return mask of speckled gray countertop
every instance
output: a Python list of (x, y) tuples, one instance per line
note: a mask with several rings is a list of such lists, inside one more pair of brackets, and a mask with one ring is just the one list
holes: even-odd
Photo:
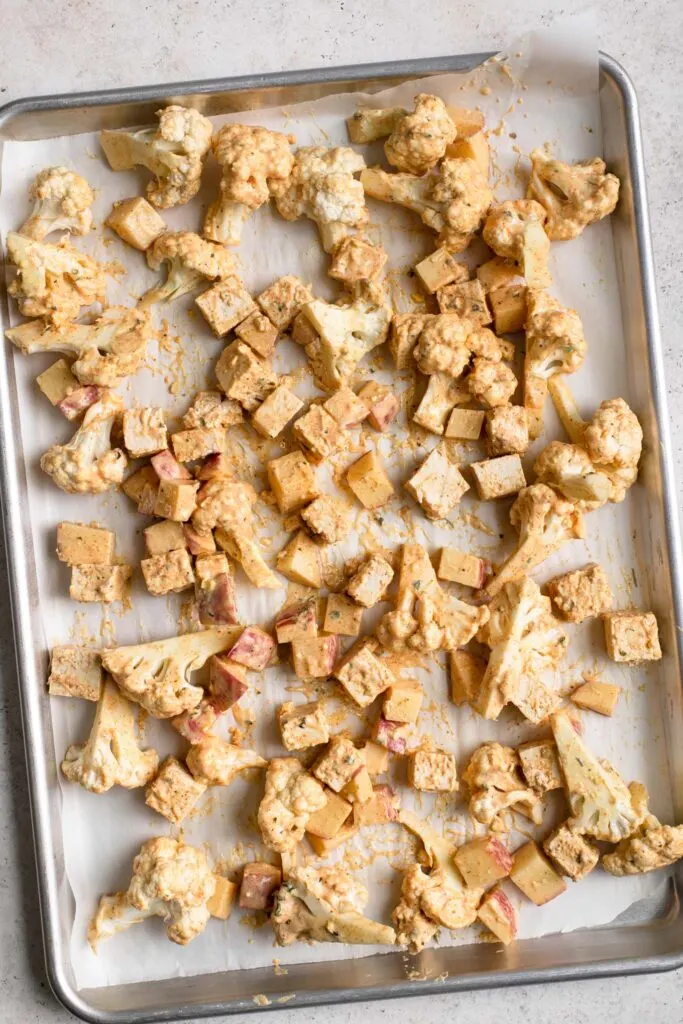
[[(553, 22), (566, 8), (548, 0), (490, 0), (485, 4), (471, 0), (436, 0), (420, 5), (391, 0), (300, 0), (295, 4), (279, 0), (101, 0), (3, 0), (0, 51), (0, 104), (18, 96), (248, 73), (495, 49), (527, 29)], [(680, 129), (680, 93), (683, 71), (680, 42), (683, 31), (683, 4), (678, 0), (597, 0), (591, 5), (598, 22), (601, 47), (623, 63), (635, 82), (641, 104), (662, 326), (677, 475), (683, 481), (683, 322), (683, 262), (677, 252), (683, 233), (683, 145)], [(0, 990), (0, 1023), (44, 1024), (71, 1019), (54, 1001), (45, 982), (16, 687), (9, 607), (0, 588)], [(363, 1013), (369, 1024), (399, 1018), (406, 1024), (449, 1015), (462, 1024), (503, 1019), (509, 1024), (551, 1020), (557, 1024), (581, 1024), (596, 1020), (683, 1022), (683, 973), (425, 998), (305, 1011), (280, 1011), (275, 1019), (282, 1024), (347, 1024)], [(418, 24), (410, 21), (410, 9), (421, 11)]]

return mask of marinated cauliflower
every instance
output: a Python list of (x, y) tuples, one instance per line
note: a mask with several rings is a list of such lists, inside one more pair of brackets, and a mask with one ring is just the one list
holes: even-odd
[[(364, 917), (355, 910), (329, 910), (329, 901), (318, 897), (319, 884), (309, 888), (301, 879), (285, 881), (275, 894), (274, 906), (270, 918), (277, 945), (286, 947), (296, 941), (317, 942), (339, 942), (347, 944), (384, 945), (393, 945), (396, 940), (394, 929)], [(320, 878), (324, 872), (336, 872), (345, 888), (351, 888), (357, 883), (339, 867), (327, 869), (309, 869)]]
[(422, 175), (433, 168), (445, 155), (448, 147), (456, 139), (457, 129), (449, 115), (445, 104), (439, 97), (427, 94), (419, 94), (415, 99), (415, 110), (399, 118), (393, 126), (391, 134), (385, 143), (384, 148), (388, 162), (400, 171), (415, 175)]
[(166, 232), (154, 241), (147, 251), (147, 262), (151, 269), (158, 271), (163, 263), (169, 264), (165, 283), (154, 288), (143, 297), (143, 304), (148, 305), (158, 302), (170, 302), (200, 287), (207, 281), (221, 281), (231, 278), (237, 278), (237, 265), (231, 253), (221, 245), (206, 240), (192, 232)]
[(467, 386), (473, 398), (486, 408), (491, 409), (508, 405), (517, 388), (518, 381), (513, 371), (503, 363), (477, 356), (473, 361), (471, 369), (465, 380)]
[(63, 490), (69, 493), (101, 493), (120, 484), (123, 480), (128, 463), (127, 455), (120, 449), (111, 447), (110, 436), (115, 423), (123, 410), (123, 400), (108, 389), (96, 402), (87, 409), (81, 425), (68, 443), (52, 445), (40, 459), (41, 469)]
[(308, 893), (320, 902), (323, 908), (330, 913), (362, 913), (369, 900), (369, 892), (363, 884), (337, 864), (329, 867), (298, 867), (291, 872), (289, 877), (304, 886)]
[(540, 202), (547, 212), (546, 232), (551, 240), (564, 240), (577, 237), (585, 227), (602, 219), (612, 213), (618, 201), (620, 182), (614, 174), (606, 173), (606, 166), (603, 160), (596, 158), (571, 165), (549, 157), (542, 149), (534, 149), (531, 154), (532, 169), (528, 189), (528, 196)]
[(323, 390), (334, 391), (345, 384), (363, 358), (386, 341), (391, 321), (391, 311), (387, 306), (379, 305), (361, 298), (346, 306), (332, 305), (322, 300), (314, 300), (305, 304), (301, 313), (317, 332), (317, 338), (304, 347), (317, 384)]
[(541, 452), (534, 463), (534, 469), (538, 482), (546, 484), (585, 511), (597, 509), (609, 501), (612, 491), (611, 481), (607, 475), (597, 470), (584, 449), (579, 446), (552, 440)]
[(413, 355), (420, 371), (426, 374), (443, 373), (454, 378), (461, 377), (475, 355), (493, 362), (500, 362), (503, 356), (503, 349), (500, 342), (492, 331), (474, 321), (454, 313), (442, 313), (427, 320), (419, 334)]
[(564, 306), (545, 291), (529, 289), (527, 296), (526, 343), (524, 373), (524, 405), (530, 415), (530, 422), (538, 420), (534, 436), (538, 435), (550, 378), (558, 374), (573, 373), (583, 365), (587, 349), (582, 323), (577, 313)]
[(548, 265), (550, 250), (550, 241), (544, 229), (547, 211), (534, 199), (506, 201), (493, 207), (487, 216), (482, 233), (484, 241), (499, 257), (516, 261), (530, 288), (543, 288), (548, 286), (552, 281)]
[(293, 850), (303, 838), (310, 817), (325, 806), (327, 799), (322, 785), (307, 772), (299, 760), (291, 758), (274, 758), (269, 762), (266, 774), (265, 792), (258, 809), (258, 822), (264, 844), (276, 852), (285, 853)]
[(195, 778), (209, 786), (217, 785), (229, 786), (239, 773), (247, 769), (264, 767), (267, 762), (254, 751), (242, 748), (211, 735), (206, 735), (199, 742), (192, 745), (186, 757), (186, 763)]
[(662, 825), (655, 816), (649, 814), (630, 837), (621, 840), (614, 851), (603, 856), (602, 865), (610, 874), (621, 876), (646, 873), (672, 864), (683, 857), (683, 826)]
[(92, 213), (91, 208), (94, 201), (94, 194), (86, 180), (75, 172), (63, 166), (53, 166), (39, 172), (29, 189), (29, 197), (34, 203), (32, 213), (19, 230), (20, 235), (40, 241), (53, 232), (60, 231), (81, 235), (87, 234), (92, 225)]
[(508, 827), (503, 812), (507, 809), (518, 810), (538, 825), (542, 820), (542, 809), (539, 795), (525, 784), (518, 754), (513, 748), (504, 746), (496, 742), (481, 744), (472, 755), (462, 777), (469, 790), (469, 812), (475, 820), (487, 826), (493, 831), (507, 831)]

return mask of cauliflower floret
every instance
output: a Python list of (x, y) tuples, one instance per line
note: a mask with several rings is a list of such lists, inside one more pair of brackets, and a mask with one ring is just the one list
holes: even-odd
[(438, 931), (439, 925), (426, 916), (421, 907), (421, 898), (427, 887), (429, 879), (419, 864), (412, 864), (404, 874), (401, 887), (401, 899), (393, 911), (392, 920), (395, 926), (397, 944), (406, 946), (411, 953), (418, 954)]
[(146, 188), (147, 199), (157, 208), (164, 209), (187, 203), (194, 197), (199, 189), (203, 163), (210, 146), (213, 127), (210, 121), (193, 108), (171, 105), (157, 112), (159, 127), (130, 132), (104, 130), (100, 134), (100, 141), (111, 168), (115, 171), (129, 170), (138, 164), (145, 167), (156, 177)]
[(552, 615), (550, 598), (542, 595), (537, 584), (527, 577), (515, 582), (506, 583), (490, 605), (490, 618), (478, 637), (492, 649), (475, 707), (484, 718), (496, 719), (505, 705), (510, 701), (531, 721), (540, 722), (557, 706), (559, 699), (555, 693), (547, 688), (539, 677), (543, 671), (556, 669), (566, 650), (567, 637), (563, 628)]
[(86, 235), (92, 226), (92, 216), (91, 207), (94, 201), (94, 195), (88, 183), (83, 177), (63, 166), (45, 168), (37, 175), (29, 190), (29, 197), (34, 203), (32, 214), (19, 229), (19, 235), (40, 241), (53, 232), (62, 231), (80, 235)]
[(524, 404), (529, 413), (531, 423), (536, 420), (534, 436), (538, 436), (544, 403), (547, 395), (549, 379), (555, 375), (573, 373), (583, 365), (587, 349), (582, 323), (577, 313), (564, 306), (545, 291), (529, 289), (527, 296), (526, 345), (524, 371)]
[(222, 172), (219, 196), (208, 209), (204, 223), (204, 235), (208, 239), (228, 245), (239, 245), (243, 226), (250, 213), (267, 203), (272, 193), (272, 182), (286, 180), (292, 172), (294, 158), (290, 150), (290, 139), (283, 134), (258, 126), (226, 124), (212, 138), (211, 147)]
[(610, 500), (612, 489), (611, 481), (607, 475), (597, 470), (584, 449), (579, 446), (557, 441), (553, 441), (541, 451), (534, 464), (534, 471), (539, 482), (546, 484), (586, 511), (597, 509)]
[(81, 383), (107, 387), (115, 385), (124, 377), (136, 372), (144, 355), (151, 325), (149, 312), (143, 309), (115, 306), (107, 308), (92, 324), (75, 323), (59, 328), (52, 327), (41, 319), (33, 320), (6, 331), (6, 337), (24, 353), (60, 352), (78, 356), (70, 369)]
[(9, 232), (6, 243), (8, 260), (17, 267), (17, 277), (8, 287), (8, 293), (17, 299), (20, 311), (26, 317), (43, 317), (56, 326), (62, 326), (79, 316), (81, 307), (105, 301), (106, 285), (103, 266), (90, 257), (72, 248), (66, 240), (57, 245), (32, 240), (14, 232)]
[(69, 781), (78, 783), (86, 789), (94, 793), (105, 792), (115, 785), (130, 789), (146, 785), (156, 772), (159, 760), (156, 750), (140, 750), (135, 733), (135, 720), (132, 706), (120, 693), (112, 682), (104, 682), (90, 736), (85, 744), (70, 745), (61, 764), (62, 772)]
[(517, 752), (512, 748), (503, 746), (495, 741), (482, 745), (473, 753), (463, 774), (463, 780), (469, 788), (469, 811), (474, 819), (486, 825), (493, 831), (507, 831), (504, 810), (508, 808), (518, 810), (539, 825), (542, 820), (542, 809), (539, 795), (525, 785)]
[(445, 103), (438, 97), (427, 94), (419, 94), (415, 99), (415, 112), (407, 113), (394, 124), (391, 134), (384, 146), (387, 161), (400, 171), (416, 175), (422, 175), (431, 169), (445, 156), (447, 148), (456, 139), (457, 129), (449, 115)]
[(289, 875), (294, 881), (299, 882), (329, 913), (361, 913), (369, 901), (369, 893), (365, 886), (352, 875), (338, 865), (326, 867), (298, 867)]
[(621, 840), (614, 851), (602, 857), (602, 866), (611, 874), (620, 876), (646, 873), (672, 864), (683, 857), (683, 825), (676, 826), (662, 825), (654, 815), (648, 815), (644, 821), (629, 838)]
[(186, 758), (187, 765), (195, 778), (209, 786), (214, 785), (229, 786), (240, 772), (248, 769), (264, 767), (267, 762), (255, 751), (241, 748), (212, 735), (206, 735), (199, 743), (193, 744)]
[(513, 371), (503, 363), (480, 357), (476, 357), (473, 361), (472, 368), (466, 379), (467, 386), (474, 399), (489, 409), (508, 405), (517, 387), (518, 381)]
[(208, 241), (191, 232), (166, 232), (154, 241), (147, 251), (147, 262), (151, 269), (159, 270), (163, 262), (168, 264), (167, 282), (153, 289), (144, 296), (143, 303), (147, 304), (172, 301), (203, 285), (206, 280), (216, 281), (234, 277), (241, 284), (237, 275), (237, 265), (231, 253), (221, 245)]
[(100, 493), (120, 484), (123, 480), (128, 463), (127, 455), (119, 448), (111, 449), (110, 435), (115, 422), (123, 410), (123, 400), (111, 391), (105, 391), (100, 399), (87, 409), (81, 425), (68, 443), (52, 445), (40, 460), (41, 469), (50, 476), (55, 484), (67, 493)]
[(541, 204), (533, 200), (509, 200), (491, 207), (483, 227), (482, 236), (487, 245), (499, 256), (519, 262), (522, 260), (525, 228), (530, 222), (536, 222), (543, 226), (546, 220), (546, 212)]
[(603, 160), (596, 158), (571, 165), (551, 158), (541, 149), (536, 149), (531, 152), (532, 170), (527, 194), (545, 206), (548, 216), (546, 230), (550, 240), (563, 240), (577, 237), (587, 225), (597, 222), (612, 213), (618, 201), (620, 182), (616, 176), (606, 172), (606, 166)]
[(572, 502), (566, 501), (544, 484), (536, 483), (521, 490), (510, 511), (511, 524), (519, 530), (519, 543), (517, 548), (486, 584), (486, 594), (491, 597), (498, 593), (505, 583), (519, 579), (534, 569), (567, 540), (583, 538), (584, 534), (582, 511)]
[(307, 772), (299, 760), (291, 758), (274, 758), (269, 763), (266, 774), (265, 792), (258, 810), (258, 822), (264, 843), (271, 849), (281, 853), (292, 851), (303, 838), (310, 816), (327, 804), (327, 798), (321, 784)]
[(318, 335), (316, 340), (306, 345), (305, 349), (317, 384), (324, 390), (333, 391), (344, 385), (362, 359), (374, 349), (386, 341), (391, 321), (391, 311), (387, 306), (374, 304), (361, 298), (346, 306), (331, 305), (322, 300), (314, 300), (303, 305), (302, 313), (308, 322), (312, 324)]
[(211, 655), (216, 654), (231, 646), (235, 639), (235, 630), (215, 628), (149, 643), (102, 650), (102, 665), (113, 677), (124, 695), (144, 708), (154, 717), (169, 718), (196, 707), (204, 695), (204, 689), (189, 683), (189, 673), (202, 667)]
[(317, 223), (323, 249), (330, 254), (340, 241), (367, 222), (368, 217), (363, 186), (353, 175), (365, 168), (364, 158), (349, 147), (328, 148), (319, 146), (298, 149), (290, 176), (285, 181), (274, 181), (271, 187), (279, 213), (289, 221), (305, 216)]
[(425, 323), (413, 352), (418, 367), (424, 374), (444, 373), (454, 378), (461, 377), (474, 355), (494, 362), (500, 362), (504, 353), (500, 343), (492, 331), (474, 321), (454, 313), (444, 313), (433, 316)]
[[(278, 946), (287, 946), (298, 940), (309, 942), (339, 942), (347, 944), (384, 945), (394, 945), (397, 938), (393, 929), (363, 916), (355, 910), (330, 910), (325, 900), (318, 898), (317, 886), (310, 888), (301, 880), (287, 880), (275, 894), (274, 906), (270, 919)], [(353, 888), (357, 883), (340, 868), (307, 870), (320, 877), (326, 872), (334, 871), (342, 879), (344, 888)]]

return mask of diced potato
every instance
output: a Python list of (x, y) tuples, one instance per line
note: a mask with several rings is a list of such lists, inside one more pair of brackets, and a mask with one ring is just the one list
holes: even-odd
[(94, 602), (111, 603), (121, 601), (126, 597), (128, 581), (132, 574), (132, 568), (127, 565), (80, 565), (72, 567), (69, 595), (72, 599), (81, 602)]
[(472, 888), (486, 888), (509, 875), (513, 865), (513, 859), (509, 852), (500, 840), (496, 836), (489, 835), (476, 838), (458, 848), (454, 857), (455, 863), (464, 878), (466, 885)]
[(258, 627), (249, 626), (244, 629), (239, 637), (226, 654), (234, 662), (254, 671), (263, 671), (272, 660), (276, 650), (276, 643), (271, 635)]
[(547, 592), (551, 599), (556, 614), (567, 621), (579, 623), (588, 618), (608, 613), (612, 607), (613, 597), (608, 578), (603, 568), (598, 563), (591, 563), (581, 568), (555, 577), (547, 583)]
[(191, 558), (185, 547), (176, 549), (141, 560), (141, 569), (148, 591), (155, 595), (164, 595), (170, 593), (179, 593), (194, 585), (195, 580)]
[(186, 539), (186, 545), (193, 556), (201, 556), (213, 554), (216, 550), (215, 540), (212, 534), (203, 535), (197, 532), (191, 524), (184, 522), (181, 526)]
[(257, 432), (263, 436), (273, 439), (281, 433), (293, 417), (302, 409), (304, 404), (287, 385), (281, 384), (270, 393), (252, 416), (252, 423)]
[(355, 602), (343, 594), (330, 593), (327, 598), (325, 616), (322, 629), (327, 633), (345, 636), (359, 636), (363, 612), (363, 608), (358, 606)]
[(381, 432), (385, 431), (397, 417), (400, 409), (400, 402), (389, 386), (375, 382), (369, 382), (360, 391), (358, 397), (367, 406), (369, 422), (373, 428)]
[(315, 836), (325, 840), (331, 840), (338, 836), (343, 826), (353, 811), (352, 805), (336, 793), (326, 789), (327, 803), (310, 817), (306, 827), (307, 833), (311, 836)]
[(278, 643), (290, 643), (295, 640), (316, 637), (318, 632), (316, 613), (316, 603), (314, 598), (295, 605), (286, 607), (279, 613), (275, 620), (275, 629)]
[(509, 454), (516, 454), (523, 455), (529, 447), (530, 439), (528, 418), (526, 409), (522, 406), (510, 406), (497, 407), (488, 411), (486, 415), (486, 433), (488, 454), (493, 457)]
[(456, 758), (449, 753), (427, 749), (418, 749), (409, 756), (408, 765), (408, 777), (409, 785), (420, 791), (429, 792), (455, 792), (458, 788)]
[(527, 315), (527, 285), (517, 266), (513, 263), (500, 257), (496, 257), (477, 269), (477, 276), (486, 291), (489, 304), (493, 313), (495, 330), (497, 334), (515, 333), (523, 330)]
[(62, 358), (55, 362), (36, 378), (36, 383), (41, 391), (52, 405), (56, 406), (73, 392), (80, 388), (80, 385), (70, 368), (69, 363)]
[(68, 522), (60, 522), (57, 527), (57, 556), (59, 560), (70, 566), (87, 564), (96, 565), (111, 565), (113, 561), (116, 541), (114, 532), (103, 528)]
[(485, 119), (483, 114), (480, 110), (448, 105), (447, 110), (448, 114), (456, 127), (458, 140), (469, 138), (483, 131), (485, 124)]
[(125, 448), (133, 458), (140, 458), (160, 452), (167, 448), (167, 431), (164, 411), (158, 406), (124, 410), (123, 419), (123, 436)]
[(267, 465), (268, 480), (275, 496), (280, 512), (286, 514), (296, 511), (315, 499), (320, 493), (313, 468), (301, 452), (292, 452), (279, 458), (269, 461)]
[(347, 537), (350, 527), (351, 509), (345, 501), (323, 494), (308, 505), (301, 511), (301, 519), (312, 533), (326, 544), (333, 544)]
[(458, 403), (470, 401), (471, 396), (468, 390), (458, 381), (446, 374), (436, 373), (429, 376), (426, 390), (413, 416), (413, 421), (423, 428), (440, 435), (444, 433), (445, 424), (451, 412)]
[(354, 775), (344, 787), (340, 794), (352, 805), (367, 803), (373, 799), (374, 791), (371, 777), (366, 765), (363, 765)]
[(400, 802), (397, 794), (387, 785), (379, 785), (374, 787), (373, 798), (368, 802), (355, 804), (353, 810), (353, 821), (356, 828), (368, 827), (386, 824), (398, 820)]
[(146, 789), (145, 802), (151, 809), (156, 811), (173, 824), (179, 824), (189, 814), (207, 788), (203, 782), (196, 780), (183, 764), (174, 757), (168, 757), (161, 765), (158, 773)]
[(99, 651), (87, 648), (70, 645), (60, 645), (53, 648), (51, 658), (50, 674), (48, 680), (48, 691), (51, 696), (75, 697), (95, 702), (100, 698), (103, 675)]
[(216, 364), (215, 373), (219, 384), (227, 397), (237, 402), (248, 412), (253, 413), (278, 384), (279, 378), (266, 361), (262, 359), (247, 345), (238, 340), (225, 347)]
[(346, 593), (357, 603), (366, 608), (371, 608), (382, 600), (394, 576), (394, 571), (391, 565), (383, 558), (377, 555), (372, 555), (362, 564), (346, 586)]
[(196, 507), (196, 495), (200, 485), (198, 481), (160, 480), (154, 507), (154, 515), (160, 518), (170, 519), (179, 522), (185, 522), (189, 520)]
[(337, 422), (342, 429), (358, 426), (369, 416), (369, 410), (366, 404), (348, 386), (342, 386), (323, 402), (323, 407)]
[(339, 652), (339, 642), (337, 636), (320, 636), (306, 639), (295, 639), (291, 641), (291, 648), (293, 667), (298, 678), (305, 682), (330, 677)]
[(223, 337), (237, 325), (246, 319), (256, 308), (256, 304), (240, 280), (234, 276), (218, 283), (198, 296), (194, 301), (216, 336)]
[(488, 178), (489, 173), (490, 153), (488, 140), (483, 132), (479, 131), (467, 138), (457, 138), (448, 148), (448, 157), (473, 160), (478, 164), (484, 175)]
[(328, 272), (331, 278), (345, 282), (349, 286), (360, 282), (373, 281), (379, 276), (387, 260), (387, 254), (381, 245), (374, 245), (359, 236), (348, 236), (335, 246)]
[(251, 862), (244, 866), (239, 895), (239, 905), (241, 909), (262, 910), (267, 910), (272, 900), (272, 896), (282, 883), (282, 871), (273, 865), (262, 862)]
[(496, 886), (490, 892), (486, 893), (477, 911), (477, 917), (492, 934), (505, 946), (515, 939), (517, 932), (517, 914), (508, 897), (500, 886)]
[(153, 467), (148, 464), (129, 476), (123, 483), (121, 489), (137, 506), (140, 514), (153, 515), (159, 487), (159, 479)]
[(539, 793), (549, 792), (563, 787), (563, 781), (555, 744), (552, 739), (530, 741), (519, 746), (518, 751), (522, 771), (528, 784)]
[(304, 531), (300, 529), (278, 554), (276, 561), (277, 568), (285, 577), (293, 582), (318, 589), (322, 586), (322, 570), (320, 548)]
[(290, 334), (293, 341), (303, 347), (316, 342), (319, 337), (315, 329), (308, 319), (303, 313), (299, 312), (294, 318), (290, 327)]
[(230, 916), (237, 893), (237, 887), (234, 883), (219, 875), (214, 875), (216, 886), (213, 895), (207, 903), (207, 907), (212, 917), (223, 920), (227, 920)]
[(283, 331), (287, 329), (305, 304), (313, 300), (313, 295), (300, 279), (292, 275), (288, 275), (277, 280), (267, 289), (256, 298), (261, 309), (279, 331)]
[(187, 547), (187, 539), (183, 524), (168, 520), (154, 524), (143, 531), (146, 550), (149, 556), (159, 555), (174, 550)]
[(608, 656), (617, 663), (638, 664), (643, 662), (661, 660), (662, 654), (658, 634), (657, 620), (653, 613), (643, 613), (625, 611), (606, 613), (603, 617), (606, 648)]
[(351, 779), (365, 765), (362, 756), (351, 740), (344, 736), (334, 736), (327, 747), (314, 764), (311, 770), (314, 777), (338, 794)]
[(469, 487), (457, 466), (451, 462), (447, 451), (442, 442), (430, 453), (410, 479), (403, 485), (421, 506), (427, 518), (434, 520), (446, 518), (453, 510)]
[(388, 751), (398, 755), (406, 754), (408, 741), (412, 732), (410, 724), (390, 721), (381, 716), (375, 723), (373, 727), (372, 736), (377, 743), (386, 747)]
[(571, 693), (570, 700), (580, 708), (590, 710), (607, 717), (611, 717), (615, 710), (621, 691), (621, 687), (612, 684), (599, 682), (595, 680), (590, 680), (579, 686)]
[(124, 242), (141, 251), (145, 251), (158, 238), (168, 230), (167, 226), (162, 218), (147, 200), (141, 197), (136, 197), (116, 202), (104, 223), (121, 237)]
[(358, 826), (349, 820), (347, 821), (332, 839), (324, 839), (307, 832), (306, 837), (316, 856), (322, 858), (326, 857), (341, 846), (351, 838), (358, 833)]
[(259, 355), (265, 359), (272, 355), (278, 338), (278, 330), (265, 315), (255, 308), (250, 315), (235, 327), (235, 334)]
[(304, 450), (314, 462), (319, 463), (326, 459), (340, 449), (344, 442), (345, 436), (337, 422), (322, 405), (313, 404), (305, 414), (295, 421), (293, 428), (294, 436)]
[(402, 370), (411, 368), (413, 351), (421, 333), (428, 322), (433, 318), (434, 314), (422, 314), (408, 313), (393, 315), (389, 343), (389, 350), (397, 369)]
[(474, 477), (480, 500), (493, 500), (513, 495), (526, 486), (526, 482), (522, 465), (519, 455), (512, 454), (471, 464), (470, 469)]
[(402, 679), (396, 682), (385, 691), (382, 709), (382, 714), (384, 718), (390, 721), (413, 724), (417, 722), (424, 695), (422, 686), (418, 681)]
[(372, 648), (372, 644), (361, 640), (351, 648), (334, 670), (334, 675), (352, 699), (361, 707), (367, 707), (375, 700), (377, 696), (394, 683), (395, 677), (384, 661), (378, 658)]
[(476, 589), (482, 589), (492, 570), (490, 562), (486, 560), (452, 548), (442, 548), (437, 573), (439, 579), (455, 582)]
[(481, 685), (486, 669), (486, 660), (470, 652), (462, 650), (450, 651), (449, 659), (451, 700), (458, 706), (466, 702), (475, 703), (478, 697)]
[(485, 412), (478, 410), (456, 409), (451, 412), (445, 431), (446, 438), (464, 440), (478, 440), (481, 434), (485, 416)]
[(82, 417), (88, 408), (100, 399), (102, 395), (103, 389), (93, 385), (86, 385), (71, 391), (67, 396), (57, 403), (57, 407), (67, 420), (74, 421)]
[(372, 776), (383, 774), (387, 771), (389, 759), (389, 755), (387, 749), (371, 740), (365, 740), (359, 750), (360, 753), (363, 758), (369, 774)]
[(171, 437), (171, 441), (175, 457), (181, 464), (202, 459), (221, 450), (221, 431), (204, 428), (195, 428), (174, 433)]
[(427, 291), (431, 294), (435, 293), (438, 289), (457, 281), (466, 281), (469, 275), (468, 267), (463, 263), (458, 261), (444, 246), (436, 250), (415, 266), (415, 272)]
[(566, 891), (566, 883), (555, 871), (549, 862), (542, 854), (535, 842), (530, 841), (517, 850), (513, 857), (513, 866), (510, 872), (510, 879), (530, 900), (538, 906), (543, 905)]
[(541, 289), (549, 287), (552, 283), (552, 277), (548, 265), (550, 250), (550, 241), (541, 223), (536, 220), (531, 220), (525, 224), (523, 231), (521, 265), (527, 285), (532, 289)]
[(383, 467), (380, 459), (375, 451), (369, 451), (350, 466), (346, 474), (347, 483), (360, 502), (366, 509), (374, 510), (386, 504), (394, 494), (394, 489)]
[(296, 706), (293, 702), (286, 702), (279, 707), (277, 715), (283, 746), (289, 751), (304, 750), (325, 743), (329, 742), (329, 724), (325, 716), (323, 705), (318, 701)]
[(195, 564), (195, 571), (197, 579), (200, 583), (214, 579), (218, 576), (231, 573), (231, 568), (227, 556), (222, 553), (211, 553), (197, 557)]
[(455, 313), (482, 325), (491, 323), (492, 317), (486, 301), (486, 295), (480, 280), (474, 280), (450, 284), (438, 290), (437, 297), (439, 308), (442, 313)]
[(600, 853), (598, 847), (583, 836), (573, 832), (566, 824), (558, 827), (543, 842), (544, 851), (561, 874), (569, 877), (576, 882), (583, 878), (592, 871), (599, 861)]

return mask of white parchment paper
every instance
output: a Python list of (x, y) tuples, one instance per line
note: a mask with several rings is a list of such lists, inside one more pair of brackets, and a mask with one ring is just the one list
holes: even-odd
[[(486, 115), (494, 157), (493, 172), (498, 198), (522, 195), (527, 153), (547, 141), (564, 160), (584, 159), (600, 153), (597, 47), (590, 23), (580, 17), (513, 43), (506, 58), (465, 75), (443, 75), (368, 97), (357, 94), (214, 120), (240, 120), (294, 133), (298, 144), (347, 144), (344, 120), (361, 104), (410, 106), (416, 92), (432, 91), (451, 104), (479, 106)], [(91, 987), (265, 965), (360, 956), (375, 950), (321, 945), (275, 950), (269, 927), (257, 928), (237, 910), (227, 923), (215, 921), (184, 950), (166, 941), (161, 923), (153, 919), (102, 945), (96, 957), (85, 943), (86, 926), (102, 892), (126, 888), (133, 855), (147, 837), (178, 831), (145, 806), (143, 791), (114, 790), (100, 797), (63, 782), (61, 798), (67, 880), (76, 902), (71, 951), (77, 985)], [(180, 598), (151, 598), (136, 571), (130, 612), (75, 605), (68, 597), (68, 570), (54, 558), (55, 528), (59, 520), (96, 521), (116, 530), (119, 553), (136, 566), (143, 555), (142, 522), (122, 495), (72, 497), (56, 489), (37, 467), (40, 455), (54, 440), (67, 440), (73, 429), (38, 393), (34, 380), (53, 358), (14, 356), (29, 485), (29, 506), (42, 600), (44, 648), (70, 640), (108, 645), (169, 636), (178, 631)], [(657, 685), (658, 669), (625, 670), (606, 660), (598, 622), (570, 628), (571, 646), (560, 680), (567, 688), (589, 669), (624, 688), (613, 720), (586, 714), (586, 739), (629, 779), (641, 779), (652, 793), (652, 811), (671, 821), (670, 787)], [(130, 304), (156, 280), (143, 258), (101, 226), (114, 200), (141, 193), (146, 173), (112, 174), (101, 156), (96, 134), (4, 145), (0, 223), (2, 235), (21, 224), (28, 210), (27, 184), (43, 166), (63, 163), (84, 174), (97, 191), (94, 234), (74, 243), (103, 260), (121, 260), (128, 274), (110, 287), (109, 300)], [(582, 315), (590, 348), (586, 366), (572, 381), (588, 414), (604, 397), (631, 395), (621, 325), (610, 223), (606, 221), (552, 250), (554, 292)], [(420, 449), (371, 435), (387, 461), (398, 495), (380, 525), (356, 508), (356, 528), (333, 556), (340, 561), (380, 545), (392, 548), (414, 535), (433, 549), (449, 543), (498, 560), (513, 542), (505, 505), (481, 505), (468, 493), (450, 524), (426, 522), (400, 485), (438, 439), (427, 434)], [(145, 369), (121, 388), (129, 404), (162, 404), (173, 418), (183, 413), (196, 390), (210, 382), (212, 365), (222, 348), (187, 298), (163, 309), (171, 339), (159, 350), (152, 344)], [(336, 294), (312, 222), (289, 224), (265, 207), (248, 221), (240, 251), (246, 282), (255, 294), (283, 273), (298, 273), (324, 298)], [(635, 543), (637, 487), (626, 502), (588, 515), (586, 540), (569, 543), (538, 572), (539, 581), (593, 559), (605, 565), (620, 607), (648, 602), (635, 583), (643, 578)], [(620, 880), (598, 870), (545, 907), (537, 909), (508, 888), (520, 911), (521, 938), (607, 923), (663, 884), (662, 875)], [(262, 852), (254, 816), (263, 783), (257, 774), (209, 793), (182, 829), (188, 842), (207, 845), (214, 859), (235, 868)], [(476, 745), (491, 737), (514, 744), (539, 733), (506, 713), (493, 724), (449, 703), (445, 666), (417, 672), (428, 694), (419, 729), (456, 754), (461, 768)], [(387, 920), (401, 880), (391, 868), (409, 862), (413, 845), (397, 826), (387, 826), (350, 843), (341, 856), (370, 883), (373, 898), (367, 912)], [(389, 250), (393, 299), (398, 309), (412, 309), (418, 290), (406, 271), (433, 248), (434, 236), (421, 230), (414, 214), (371, 201), (372, 232)], [(286, 662), (255, 678), (244, 702), (257, 721), (249, 741), (268, 757), (281, 752), (273, 722), (275, 707), (299, 685)], [(51, 700), (55, 756), (59, 762), (68, 744), (86, 739), (95, 706), (68, 699)], [(415, 797), (402, 785), (403, 799), (457, 839), (471, 834), (471, 823), (458, 797)], [(257, 591), (239, 576), (239, 605), (243, 621), (267, 624), (283, 603), (285, 591)], [(205, 206), (216, 192), (217, 167), (209, 165), (199, 198), (164, 215), (172, 229), (200, 230)], [(183, 744), (166, 723), (148, 721), (144, 741), (164, 754), (183, 751)], [(262, 505), (262, 535), (270, 560), (285, 541), (279, 518)], [(294, 372), (304, 364), (302, 351), (288, 339), (278, 346), (274, 364), (280, 372)], [(362, 375), (397, 382), (389, 363), (375, 360)], [(332, 471), (353, 459), (347, 454), (318, 472), (325, 488), (333, 492)], [(317, 394), (306, 373), (298, 373), (295, 391), (303, 398)], [(461, 446), (464, 464), (484, 457), (479, 444)], [(443, 932), (441, 942), (475, 941), (474, 931), (452, 936)], [(368, 165), (381, 160), (381, 146), (363, 148)], [(234, 433), (250, 459), (248, 427)], [(548, 436), (561, 436), (551, 410), (547, 409)], [(559, 797), (546, 815), (546, 824), (563, 813)], [(352, 716), (345, 724), (359, 733), (368, 726)], [(283, 449), (278, 441), (262, 450), (271, 458)], [(520, 817), (516, 846), (530, 830)], [(404, 414), (396, 428), (399, 439), (406, 436)], [(260, 467), (254, 479), (257, 489), (266, 487)], [(405, 393), (409, 380), (398, 378), (398, 390)]]

